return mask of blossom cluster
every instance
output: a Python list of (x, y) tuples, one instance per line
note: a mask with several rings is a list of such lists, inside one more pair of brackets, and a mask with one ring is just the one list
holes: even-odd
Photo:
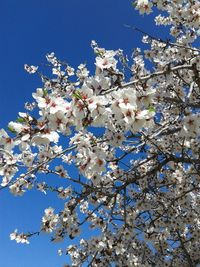
[[(45, 209), (40, 230), (34, 233), (12, 233), (10, 238), (19, 243), (29, 243), (28, 239), (34, 235), (44, 232), (51, 234), (51, 240), (57, 242), (66, 239), (73, 240), (83, 233), (83, 238), (64, 249), (59, 249), (59, 255), (66, 254), (71, 256), (71, 266), (82, 266), (86, 261), (89, 266), (139, 266), (148, 267), (157, 266), (184, 267), (193, 266), (197, 267), (200, 262), (199, 250), (200, 226), (199, 214), (200, 194), (200, 69), (200, 49), (194, 45), (199, 37), (198, 27), (200, 26), (199, 2), (182, 0), (171, 1), (157, 0), (138, 0), (133, 3), (138, 12), (149, 14), (156, 8), (165, 12), (155, 18), (156, 25), (168, 25), (174, 41), (158, 39), (150, 35), (143, 36), (142, 42), (149, 48), (143, 51), (138, 48), (133, 51), (130, 61), (122, 50), (107, 50), (98, 46), (94, 40), (91, 45), (95, 55), (95, 73), (91, 75), (85, 63), (74, 68), (67, 63), (60, 61), (52, 52), (45, 57), (51, 66), (53, 78), (49, 78), (39, 72), (38, 67), (25, 65), (27, 73), (40, 75), (44, 85), (33, 93), (34, 102), (25, 104), (26, 112), (19, 112), (19, 117), (8, 124), (8, 130), (0, 129), (0, 173), (2, 177), (1, 188), (9, 188), (12, 194), (18, 197), (35, 188), (45, 194), (54, 193), (64, 202), (63, 209), (55, 213), (52, 207)], [(48, 174), (61, 177), (58, 187), (50, 186), (45, 178)], [(84, 224), (94, 235), (89, 238), (84, 238)]]

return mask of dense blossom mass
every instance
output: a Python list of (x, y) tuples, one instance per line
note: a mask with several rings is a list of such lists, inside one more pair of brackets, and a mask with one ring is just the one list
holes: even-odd
[[(52, 67), (52, 79), (41, 74), (38, 67), (25, 65), (25, 69), (29, 74), (38, 73), (41, 77), (44, 85), (33, 93), (34, 102), (25, 104), (26, 112), (20, 112), (18, 118), (8, 124), (8, 130), (0, 129), (0, 160), (1, 189), (8, 188), (13, 195), (20, 196), (34, 188), (46, 194), (51, 190), (64, 202), (63, 209), (57, 213), (53, 207), (46, 207), (41, 223), (41, 229), (32, 233), (19, 233), (16, 229), (9, 237), (19, 243), (29, 243), (32, 236), (45, 232), (50, 233), (53, 241), (72, 240), (72, 245), (59, 249), (59, 255), (65, 254), (70, 255), (72, 261), (65, 266), (99, 266), (180, 267), (197, 267), (200, 263), (200, 133), (200, 50), (199, 46), (200, 24), (200, 2), (185, 0), (166, 1), (162, 0), (137, 0), (133, 4), (139, 12), (149, 14), (156, 8), (162, 12), (155, 19), (156, 25), (166, 25), (170, 28), (171, 41), (158, 39), (145, 33), (142, 40), (148, 50), (135, 49), (130, 60), (120, 49), (115, 51), (100, 48), (94, 40), (91, 44), (95, 55), (95, 74), (91, 74), (85, 64), (80, 64), (76, 70), (66, 63), (61, 61), (52, 53), (47, 55), (47, 61)], [(45, 179), (49, 174), (62, 177), (66, 186), (51, 187)], [(83, 224), (94, 231), (90, 238), (78, 238), (83, 234)], [(73, 175), (68, 171), (73, 167)]]

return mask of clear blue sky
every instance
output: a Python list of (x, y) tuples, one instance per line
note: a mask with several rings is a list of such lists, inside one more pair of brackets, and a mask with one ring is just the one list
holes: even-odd
[[(39, 78), (34, 75), (28, 75), (23, 69), (24, 63), (37, 65), (45, 62), (45, 54), (51, 52), (55, 52), (60, 59), (67, 61), (70, 65), (75, 67), (81, 63), (87, 61), (90, 67), (94, 59), (90, 45), (91, 40), (96, 40), (100, 46), (110, 49), (115, 49), (122, 48), (130, 55), (132, 48), (140, 46), (141, 35), (124, 27), (123, 24), (128, 24), (138, 26), (148, 32), (159, 35), (159, 32), (155, 32), (153, 18), (155, 14), (148, 16), (139, 16), (137, 11), (132, 8), (130, 0), (103, 0), (99, 1), (91, 0), (36, 0), (32, 1), (22, 0), (6, 0), (0, 2), (0, 35), (1, 39), (0, 44), (1, 57), (0, 70), (0, 128), (5, 127), (10, 120), (14, 120), (17, 116), (18, 111), (23, 111), (24, 102), (31, 100), (31, 94), (35, 89), (41, 85)], [(57, 248), (67, 246), (69, 241), (62, 244), (50, 244), (48, 235), (44, 235), (38, 238), (33, 238), (30, 245), (18, 245), (14, 242), (9, 240), (9, 234), (17, 227), (19, 231), (36, 230), (40, 227), (40, 220), (46, 207), (51, 206), (62, 209), (63, 201), (58, 201), (52, 193), (46, 196), (36, 191), (32, 191), (22, 197), (15, 197), (11, 195), (6, 190), (0, 192), (0, 267), (53, 267), (62, 266), (65, 262), (65, 257), (57, 257)]]

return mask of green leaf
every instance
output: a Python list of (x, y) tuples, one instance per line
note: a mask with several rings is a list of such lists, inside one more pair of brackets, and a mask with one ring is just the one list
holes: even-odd
[(13, 133), (16, 133), (16, 131), (12, 128), (8, 126), (8, 130)]
[(104, 53), (99, 51), (95, 51), (95, 55), (101, 57), (101, 59), (104, 55)]
[(43, 95), (44, 97), (48, 95), (48, 93), (47, 89), (43, 89)]
[(137, 2), (135, 1), (134, 2), (133, 0), (132, 5), (134, 8), (137, 6)]
[(77, 98), (78, 99), (82, 99), (82, 97), (79, 91), (77, 91), (73, 93), (73, 97)]
[(49, 190), (53, 192), (54, 192), (54, 187), (50, 186), (49, 185)]
[(151, 107), (148, 108), (148, 111), (151, 112), (155, 112), (157, 110), (155, 108), (151, 106)]
[(16, 120), (16, 122), (21, 122), (19, 123), (25, 122), (25, 119), (20, 117), (19, 116)]

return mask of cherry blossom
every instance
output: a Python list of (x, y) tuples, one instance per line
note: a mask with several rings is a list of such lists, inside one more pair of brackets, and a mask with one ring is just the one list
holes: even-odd
[[(94, 40), (91, 44), (95, 58), (95, 72), (90, 72), (86, 64), (81, 64), (76, 68), (58, 59), (53, 52), (45, 56), (51, 67), (51, 77), (41, 74), (37, 67), (25, 65), (25, 70), (31, 74), (35, 73), (41, 77), (43, 85), (32, 94), (34, 102), (25, 104), (26, 112), (19, 112), (19, 117), (8, 123), (8, 130), (0, 129), (0, 174), (2, 178), (0, 190), (8, 188), (14, 196), (21, 196), (35, 189), (44, 194), (55, 194), (62, 201), (59, 212), (52, 207), (45, 208), (40, 229), (35, 232), (19, 233), (15, 230), (9, 237), (19, 243), (29, 244), (31, 238), (44, 232), (49, 233), (53, 242), (67, 241), (70, 246), (60, 248), (58, 252), (60, 256), (69, 255), (71, 259), (70, 266), (141, 266), (197, 267), (200, 263), (199, 249), (200, 227), (199, 213), (200, 195), (200, 93), (200, 50), (198, 46), (200, 21), (200, 5), (198, 1), (177, 0), (173, 1), (151, 0), (135, 0), (133, 6), (142, 14), (148, 14), (158, 9), (154, 24), (167, 26), (172, 37), (168, 40), (155, 37), (141, 29), (133, 28), (143, 34), (142, 42), (145, 43), (145, 49), (135, 48), (129, 59), (122, 50), (107, 50), (98, 46)], [(57, 181), (58, 186), (50, 186), (46, 178), (50, 173), (54, 178), (61, 177)], [(84, 237), (85, 229), (92, 231), (90, 237)]]

